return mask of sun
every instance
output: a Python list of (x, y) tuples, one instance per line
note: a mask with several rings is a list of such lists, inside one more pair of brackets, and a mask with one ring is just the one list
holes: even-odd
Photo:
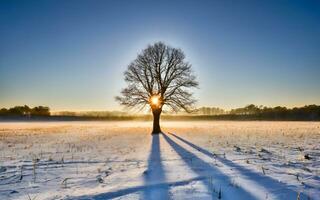
[(157, 106), (155, 105), (159, 105), (160, 101), (159, 100), (159, 96), (155, 95), (153, 95), (152, 97), (151, 95), (150, 102), (151, 104)]

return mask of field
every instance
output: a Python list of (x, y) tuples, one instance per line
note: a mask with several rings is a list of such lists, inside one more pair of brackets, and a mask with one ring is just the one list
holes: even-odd
[(32, 122), (28, 123), (16, 122), (0, 123), (0, 199), (17, 199), (32, 200), (57, 199), (194, 199), (320, 199), (320, 122), (234, 122), (230, 121), (174, 122), (162, 122), (164, 134), (150, 135), (151, 122), (132, 122)]

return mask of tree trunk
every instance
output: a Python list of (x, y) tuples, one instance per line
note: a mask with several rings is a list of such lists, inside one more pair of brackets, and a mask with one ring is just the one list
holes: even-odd
[(153, 129), (152, 134), (157, 134), (161, 133), (160, 122), (160, 116), (162, 109), (154, 109), (152, 110), (153, 116)]

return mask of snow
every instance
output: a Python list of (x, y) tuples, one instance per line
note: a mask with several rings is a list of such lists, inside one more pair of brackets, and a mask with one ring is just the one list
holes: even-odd
[(50, 199), (93, 199), (97, 200), (110, 199), (247, 199), (320, 199), (320, 122), (239, 122), (233, 121), (169, 122), (162, 122), (164, 133), (157, 135), (150, 135), (152, 122), (132, 122), (4, 122), (0, 123), (0, 199), (31, 199), (35, 200)]

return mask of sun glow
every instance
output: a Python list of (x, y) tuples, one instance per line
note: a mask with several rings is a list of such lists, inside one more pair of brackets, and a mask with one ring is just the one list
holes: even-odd
[(151, 96), (150, 99), (150, 103), (153, 105), (159, 105), (160, 101), (159, 100), (159, 96), (155, 95), (153, 96)]

